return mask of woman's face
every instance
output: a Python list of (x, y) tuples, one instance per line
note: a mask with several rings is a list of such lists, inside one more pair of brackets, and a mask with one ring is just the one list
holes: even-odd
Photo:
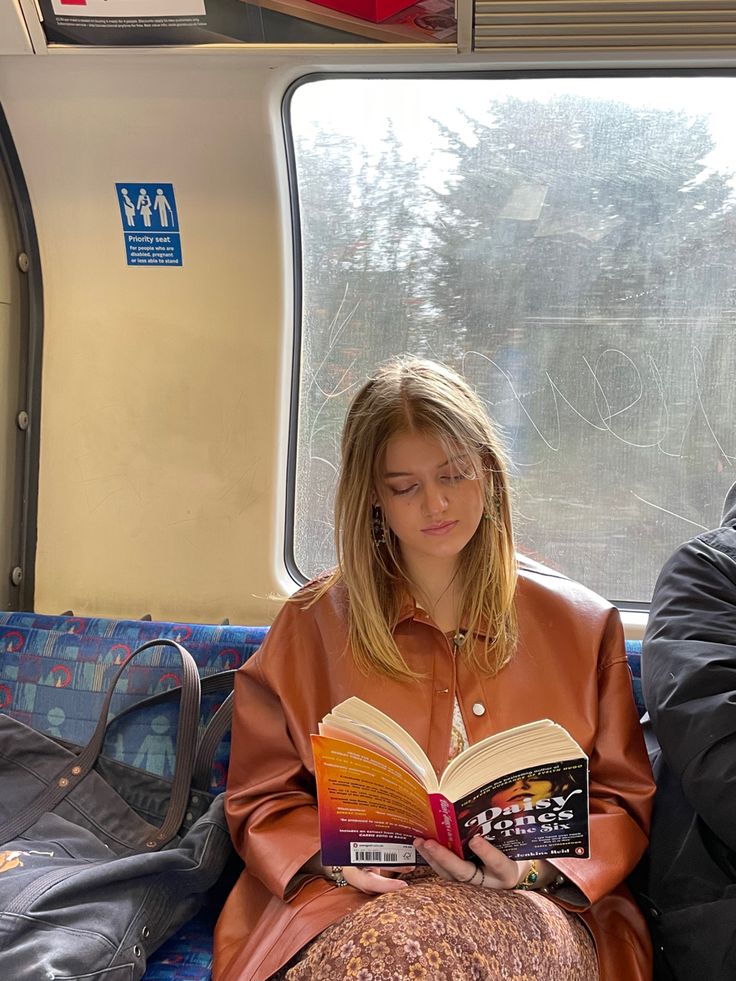
[(420, 568), (425, 563), (446, 564), (450, 570), (454, 569), (458, 556), (474, 535), (482, 518), (484, 509), (484, 479), (478, 455), (461, 451), (448, 454), (447, 447), (432, 437), (414, 431), (395, 435), (388, 443), (383, 467), (376, 490), (388, 525), (400, 543), (402, 558), (409, 568)]
[(553, 782), (546, 780), (518, 780), (492, 796), (491, 802), (493, 807), (506, 808), (514, 804), (522, 805), (526, 799), (531, 798), (532, 804), (550, 797), (553, 789)]

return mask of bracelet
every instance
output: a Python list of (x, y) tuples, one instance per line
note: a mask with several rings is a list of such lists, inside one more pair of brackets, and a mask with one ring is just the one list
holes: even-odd
[(529, 868), (521, 880), (516, 884), (515, 889), (526, 890), (532, 890), (539, 877), (537, 870), (537, 864), (536, 860), (531, 860)]
[(343, 868), (339, 866), (331, 866), (327, 874), (334, 882), (338, 888), (344, 887), (349, 885), (348, 881), (345, 878), (343, 872)]

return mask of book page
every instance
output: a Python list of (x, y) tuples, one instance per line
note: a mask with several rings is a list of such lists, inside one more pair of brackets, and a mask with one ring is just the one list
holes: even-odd
[(543, 719), (507, 730), (477, 742), (461, 753), (448, 764), (439, 782), (440, 790), (451, 800), (456, 800), (483, 784), (525, 768), (585, 756), (583, 750), (564, 728), (547, 719)]
[(376, 744), (379, 752), (386, 746), (393, 755), (405, 759), (412, 770), (423, 782), (429, 792), (438, 790), (437, 779), (431, 764), (423, 749), (405, 729), (390, 717), (372, 705), (357, 697), (353, 696), (335, 706), (331, 712), (323, 718), (322, 723), (338, 729), (343, 727), (347, 733), (358, 732), (362, 738)]
[[(319, 722), (319, 734), (324, 736), (351, 742), (355, 745), (370, 749), (393, 760), (424, 784), (425, 771), (422, 766), (417, 766), (415, 759), (410, 756), (390, 737), (368, 726), (341, 718), (338, 725), (331, 722)], [(334, 716), (327, 716), (328, 720)]]

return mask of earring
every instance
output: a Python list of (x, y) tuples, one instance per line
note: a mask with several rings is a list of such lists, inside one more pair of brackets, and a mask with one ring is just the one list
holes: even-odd
[(379, 505), (374, 504), (372, 507), (372, 531), (373, 545), (377, 548), (384, 544), (386, 540), (385, 528), (382, 510)]

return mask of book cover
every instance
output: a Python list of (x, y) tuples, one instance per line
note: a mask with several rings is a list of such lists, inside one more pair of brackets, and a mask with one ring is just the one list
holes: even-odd
[(588, 778), (587, 759), (583, 757), (524, 769), (492, 781), (455, 802), (454, 806), (464, 857), (472, 857), (468, 844), (473, 835), (481, 835), (497, 848), (515, 860), (538, 858), (570, 857), (589, 858), (588, 811)]
[(415, 837), (435, 837), (436, 824), (430, 799), (421, 782), (396, 761), (385, 755), (346, 741), (323, 736), (312, 736), (317, 784), (322, 859), (323, 865), (410, 865), (416, 863), (416, 853), (412, 843)]

